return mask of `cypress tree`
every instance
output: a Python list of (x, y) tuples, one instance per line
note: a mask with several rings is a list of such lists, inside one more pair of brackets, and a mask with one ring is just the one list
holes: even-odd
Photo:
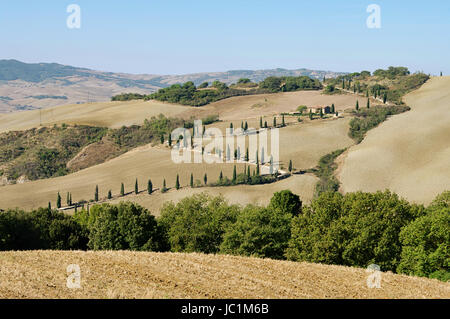
[(153, 185), (151, 180), (149, 178), (148, 182), (147, 189), (149, 195), (151, 195), (153, 192)]
[(175, 187), (178, 191), (180, 188), (180, 184), (179, 175), (177, 174)]
[(166, 181), (164, 178), (163, 182), (163, 186), (162, 191), (163, 193), (167, 191)]
[(164, 144), (164, 135), (161, 135), (160, 139), (160, 143), (163, 144)]
[(291, 173), (293, 169), (293, 165), (292, 160), (290, 160), (289, 165), (289, 172)]
[(173, 146), (172, 145), (172, 138), (170, 133), (169, 132), (168, 143), (169, 147)]
[(249, 181), (251, 177), (250, 166), (248, 166), (247, 169), (247, 181)]
[(99, 189), (97, 184), (96, 186), (94, 198), (95, 202), (98, 202), (99, 200)]
[(233, 173), (233, 177), (232, 182), (235, 183), (236, 183), (237, 179), (237, 173), (236, 169), (237, 171), (236, 165), (234, 165)]
[(139, 194), (138, 181), (138, 179), (136, 179), (135, 184), (135, 193), (136, 195)]
[(219, 177), (219, 181), (222, 182), (223, 178), (223, 173), (221, 170)]
[(71, 193), (67, 192), (66, 202), (67, 206), (70, 206), (70, 194)]
[(242, 120), (241, 124), (241, 128), (243, 131), (244, 127), (244, 124)]
[(108, 199), (112, 199), (112, 192), (110, 189), (108, 192)]
[(192, 173), (191, 172), (190, 181), (190, 187), (193, 188), (194, 188), (194, 178)]
[(208, 180), (207, 175), (205, 172), (204, 179), (204, 183), (206, 187)]
[(443, 76), (443, 72), (441, 70), (440, 74), (441, 78)]
[(266, 120), (264, 123), (264, 128), (268, 128), (268, 124)]
[(205, 134), (206, 130), (206, 126), (203, 126), (203, 137)]
[(61, 197), (59, 192), (58, 191), (57, 198), (57, 208), (60, 209), (61, 207)]
[(331, 107), (331, 111), (334, 115), (335, 111), (335, 106), (333, 103)]
[(233, 123), (230, 123), (230, 130), (231, 134), (233, 134), (234, 126), (233, 128)]
[(368, 99), (367, 102), (367, 107), (369, 110), (370, 106), (370, 99)]
[(286, 116), (282, 115), (282, 127), (285, 127), (286, 126), (285, 121), (285, 117)]
[(121, 188), (120, 195), (123, 197), (125, 194), (124, 183), (121, 183)]
[(387, 100), (387, 93), (384, 93), (383, 99), (383, 103), (386, 104)]
[(263, 120), (261, 116), (260, 119), (260, 128), (263, 128)]
[(51, 203), (50, 201), (48, 204), (48, 210), (51, 211), (52, 210)]
[(248, 162), (249, 162), (249, 149), (247, 148), (246, 150), (245, 161)]
[(277, 126), (277, 122), (276, 117), (274, 117), (273, 122), (273, 127), (275, 128)]
[(356, 109), (358, 112), (359, 108), (359, 102), (357, 99), (356, 105)]
[(320, 116), (322, 119), (324, 115), (323, 110), (324, 109), (320, 108)]
[(246, 121), (244, 126), (244, 130), (247, 131), (248, 129), (248, 122)]
[(310, 109), (309, 115), (309, 119), (312, 120), (313, 118), (312, 109)]

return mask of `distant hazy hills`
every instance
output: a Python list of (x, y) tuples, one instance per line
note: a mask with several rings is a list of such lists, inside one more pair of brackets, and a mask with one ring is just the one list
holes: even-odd
[(177, 75), (150, 75), (146, 74), (138, 75), (97, 71), (52, 63), (29, 64), (14, 60), (0, 60), (0, 113), (31, 109), (42, 108), (58, 105), (103, 101), (109, 100), (113, 95), (126, 92), (149, 93), (173, 84), (192, 81), (197, 85), (205, 81), (210, 82), (217, 80), (230, 84), (243, 77), (248, 78), (255, 82), (259, 82), (269, 76), (294, 76), (307, 75), (315, 78), (334, 77), (343, 73), (324, 71), (318, 71), (305, 69), (291, 70), (282, 69), (260, 70), (237, 70), (225, 72), (218, 72)]

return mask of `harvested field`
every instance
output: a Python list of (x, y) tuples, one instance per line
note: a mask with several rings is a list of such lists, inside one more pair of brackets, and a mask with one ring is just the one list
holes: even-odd
[(121, 102), (108, 102), (68, 105), (43, 109), (5, 114), (0, 114), (0, 132), (15, 130), (23, 130), (42, 126), (51, 126), (55, 124), (78, 124), (116, 128), (123, 126), (138, 125), (143, 123), (144, 119), (163, 114), (168, 117), (179, 117), (187, 119), (194, 117), (200, 119), (210, 115), (220, 115), (221, 120), (240, 120), (295, 111), (299, 105), (320, 106), (335, 104), (337, 110), (341, 110), (354, 107), (358, 97), (353, 95), (324, 95), (319, 91), (300, 91), (283, 93), (236, 97), (227, 99), (201, 107), (192, 107), (154, 101), (144, 101), (140, 100)]
[(299, 195), (301, 199), (305, 204), (309, 204), (313, 198), (314, 194), (314, 189), (318, 179), (312, 175), (295, 175), (289, 178), (279, 181), (275, 183), (263, 185), (241, 185), (229, 187), (202, 187), (192, 189), (187, 187), (179, 190), (172, 190), (166, 193), (156, 192), (151, 195), (146, 194), (132, 195), (128, 196), (124, 199), (119, 198), (111, 201), (111, 203), (118, 203), (124, 200), (134, 202), (150, 210), (154, 215), (158, 216), (161, 208), (165, 202), (172, 202), (176, 203), (186, 197), (205, 192), (214, 196), (222, 195), (230, 204), (239, 204), (244, 206), (248, 204), (252, 204), (265, 206), (268, 205), (274, 193), (280, 191), (288, 189), (294, 193)]
[(342, 183), (342, 192), (362, 191), (371, 192), (379, 190), (389, 189), (412, 202), (428, 204), (439, 194), (450, 189), (450, 114), (449, 110), (450, 100), (450, 77), (433, 78), (418, 90), (407, 95), (404, 99), (405, 103), (411, 107), (412, 111), (392, 117), (378, 127), (368, 132), (367, 136), (361, 144), (353, 147), (339, 160), (343, 163), (339, 169), (338, 177)]
[[(450, 284), (428, 279), (383, 273), (380, 289), (368, 288), (366, 282), (368, 274), (365, 269), (361, 269), (336, 266), (217, 255), (125, 252), (72, 252), (35, 251), (31, 252), (0, 252), (0, 298), (132, 298), (241, 298), (245, 299), (280, 298), (300, 299), (305, 298), (450, 298)], [(81, 289), (68, 289), (66, 285), (68, 275), (66, 267), (71, 264), (80, 265), (81, 277)]]

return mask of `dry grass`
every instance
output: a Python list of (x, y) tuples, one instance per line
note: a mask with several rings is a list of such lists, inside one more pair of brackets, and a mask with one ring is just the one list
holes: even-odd
[(410, 201), (427, 204), (437, 195), (450, 188), (450, 114), (448, 106), (450, 105), (450, 76), (440, 78), (433, 78), (420, 89), (409, 94), (405, 98), (406, 104), (412, 107), (412, 111), (395, 116), (369, 132), (361, 144), (353, 147), (340, 159), (343, 163), (340, 168), (338, 176), (342, 183), (342, 191), (351, 192), (360, 190), (370, 192), (379, 190), (390, 189)]
[[(98, 298), (102, 299), (121, 298), (241, 298), (245, 299), (274, 298), (300, 299), (305, 298), (450, 298), (450, 284), (433, 280), (383, 273), (380, 289), (369, 289), (366, 284), (367, 274), (364, 269), (270, 260), (217, 255), (119, 252), (68, 252), (37, 251), (33, 252), (0, 252), (0, 298)], [(79, 264), (81, 271), (81, 289), (67, 289), (66, 284), (68, 275), (66, 269), (69, 264)]]

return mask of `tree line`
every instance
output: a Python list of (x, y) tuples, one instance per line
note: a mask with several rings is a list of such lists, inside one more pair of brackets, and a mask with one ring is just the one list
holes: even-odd
[(160, 209), (160, 217), (156, 218), (146, 209), (134, 203), (125, 202), (115, 205), (106, 204), (95, 205), (89, 210), (81, 210), (71, 217), (50, 209), (39, 209), (28, 213), (17, 209), (0, 212), (0, 250), (23, 250), (44, 249), (67, 250), (117, 250), (191, 252), (214, 254), (227, 254), (360, 267), (376, 264), (384, 271), (436, 278), (445, 281), (450, 279), (449, 262), (450, 230), (450, 191), (439, 195), (428, 207), (409, 203), (389, 191), (373, 193), (350, 193), (345, 195), (335, 192), (325, 192), (313, 200), (309, 206), (304, 205), (298, 196), (287, 190), (274, 194), (268, 206), (249, 205), (244, 207), (227, 203), (224, 198), (201, 194), (185, 198), (178, 203), (167, 203)]

